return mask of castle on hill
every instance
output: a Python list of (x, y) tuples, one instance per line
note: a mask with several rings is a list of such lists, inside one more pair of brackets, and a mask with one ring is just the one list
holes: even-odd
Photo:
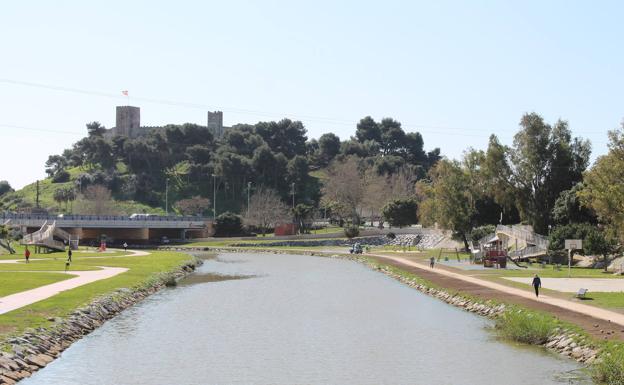
[[(140, 108), (133, 106), (116, 106), (116, 124), (113, 128), (106, 130), (104, 136), (110, 138), (121, 136), (132, 138), (136, 138), (145, 135), (152, 130), (157, 129), (162, 127), (146, 126), (140, 126)], [(223, 111), (216, 111), (212, 112), (208, 111), (207, 116), (207, 127), (212, 133), (215, 139), (222, 138), (226, 130), (230, 128), (223, 126)]]

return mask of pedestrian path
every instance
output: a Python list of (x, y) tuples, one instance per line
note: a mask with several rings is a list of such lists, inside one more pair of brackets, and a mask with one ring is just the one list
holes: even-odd
[(112, 267), (101, 267), (101, 270), (87, 271), (69, 271), (68, 273), (76, 277), (44, 286), (3, 297), (0, 298), (0, 315), (51, 297), (64, 291), (79, 287), (84, 285), (104, 279), (110, 278), (130, 270), (126, 268)]
[(532, 292), (469, 276), (457, 273), (444, 269), (436, 268), (432, 269), (426, 265), (401, 257), (373, 254), (369, 254), (375, 257), (394, 261), (398, 263), (434, 273), (455, 279), (467, 282), (533, 301), (547, 304), (578, 313), (620, 325), (624, 327), (624, 314), (622, 314), (599, 308), (545, 295), (541, 295), (537, 299)]
[[(67, 273), (76, 277), (62, 281), (17, 293), (0, 298), (0, 315), (54, 296), (64, 291), (72, 289), (94, 282), (116, 276), (129, 270), (128, 268), (96, 266), (101, 270), (79, 271), (50, 271), (60, 273)], [(103, 256), (83, 257), (88, 259), (95, 258), (109, 258), (132, 257), (149, 256), (150, 252), (134, 250), (136, 251), (128, 251), (128, 254), (117, 256)], [(13, 260), (0, 260), (0, 263), (9, 264), (18, 264), (24, 261), (23, 259), (15, 259)], [(38, 259), (30, 259), (31, 262), (35, 261), (48, 260), (40, 258)], [(81, 257), (78, 253), (74, 257)], [(31, 273), (37, 273), (36, 270)]]

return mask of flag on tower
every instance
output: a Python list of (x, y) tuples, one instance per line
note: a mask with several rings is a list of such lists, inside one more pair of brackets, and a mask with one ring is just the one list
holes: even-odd
[(127, 90), (123, 90), (122, 93), (124, 96), (129, 96), (128, 91)]

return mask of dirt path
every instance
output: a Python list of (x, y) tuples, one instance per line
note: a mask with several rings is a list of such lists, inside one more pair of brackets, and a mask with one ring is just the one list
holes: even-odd
[(542, 295), (538, 300), (531, 292), (457, 273), (446, 267), (437, 265), (435, 269), (430, 269), (426, 263), (422, 263), (400, 257), (366, 254), (378, 261), (396, 267), (414, 274), (447, 289), (460, 291), (469, 295), (482, 298), (486, 300), (491, 299), (515, 304), (535, 310), (547, 312), (560, 319), (580, 326), (595, 338), (624, 340), (624, 315), (610, 311), (557, 298)]

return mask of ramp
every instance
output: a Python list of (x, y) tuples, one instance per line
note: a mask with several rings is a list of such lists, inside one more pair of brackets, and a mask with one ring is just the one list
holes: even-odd
[(68, 241), (70, 234), (61, 229), (56, 227), (56, 221), (49, 225), (46, 221), (38, 231), (25, 235), (20, 243), (24, 245), (43, 247), (58, 251), (65, 251), (65, 243), (54, 238), (56, 237)]

